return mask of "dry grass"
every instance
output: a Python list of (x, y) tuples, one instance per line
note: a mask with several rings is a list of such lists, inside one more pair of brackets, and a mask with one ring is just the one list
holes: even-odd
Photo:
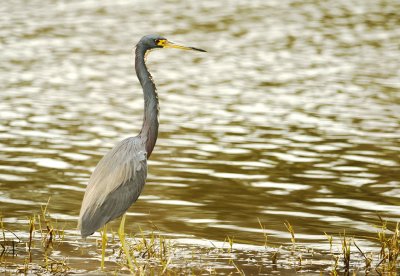
[[(0, 260), (1, 264), (5, 271), (12, 271), (16, 273), (31, 274), (38, 274), (49, 273), (53, 274), (60, 273), (67, 273), (70, 269), (65, 259), (55, 259), (49, 256), (51, 252), (64, 238), (64, 231), (59, 229), (57, 222), (51, 221), (48, 211), (49, 198), (48, 204), (41, 206), (41, 213), (28, 218), (27, 232), (29, 236), (26, 238), (20, 237), (12, 231), (6, 228), (1, 218), (0, 225), (3, 239), (0, 244), (2, 249)], [(25, 256), (22, 258), (18, 258), (19, 262), (12, 262), (11, 260), (17, 260), (16, 256)], [(13, 268), (13, 270), (7, 269), (8, 268)]]

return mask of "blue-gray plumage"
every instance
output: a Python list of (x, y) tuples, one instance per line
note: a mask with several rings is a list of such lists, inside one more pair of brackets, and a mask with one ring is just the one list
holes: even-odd
[(142, 128), (140, 132), (136, 137), (132, 137), (125, 139), (119, 143), (101, 159), (90, 178), (89, 183), (86, 189), (80, 212), (78, 226), (80, 229), (82, 237), (86, 237), (92, 234), (98, 229), (110, 221), (124, 214), (127, 210), (138, 198), (144, 186), (147, 175), (147, 160), (150, 156), (154, 148), (157, 139), (159, 123), (158, 121), (159, 107), (159, 103), (155, 85), (145, 63), (145, 57), (147, 52), (152, 49), (159, 48), (176, 48), (186, 50), (195, 50), (205, 52), (205, 51), (197, 48), (178, 45), (171, 42), (159, 35), (147, 35), (142, 38), (136, 46), (135, 57), (135, 68), (137, 76), (143, 89), (144, 99), (144, 116)]

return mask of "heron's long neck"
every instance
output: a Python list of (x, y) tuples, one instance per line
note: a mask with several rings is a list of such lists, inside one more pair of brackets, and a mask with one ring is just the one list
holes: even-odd
[(146, 49), (140, 45), (136, 46), (135, 59), (135, 68), (137, 76), (143, 89), (144, 99), (144, 116), (142, 128), (139, 134), (144, 141), (148, 158), (151, 154), (157, 140), (159, 123), (158, 121), (159, 107), (159, 103), (155, 85), (149, 72), (146, 67), (145, 60)]

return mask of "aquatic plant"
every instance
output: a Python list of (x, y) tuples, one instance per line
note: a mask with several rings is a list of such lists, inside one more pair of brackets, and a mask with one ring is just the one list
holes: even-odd
[[(49, 203), (41, 206), (40, 213), (28, 218), (24, 228), (14, 232), (8, 228), (0, 216), (1, 239), (0, 272), (32, 274), (66, 274), (72, 272), (86, 272), (77, 266), (77, 263), (71, 263), (71, 256), (62, 251), (64, 246), (72, 246), (77, 239), (75, 249), (81, 254), (88, 248), (90, 255), (99, 259), (97, 270), (108, 272), (141, 275), (223, 273), (235, 273), (240, 275), (276, 272), (285, 270), (327, 272), (332, 275), (353, 275), (362, 271), (366, 274), (374, 272), (380, 275), (394, 274), (399, 267), (399, 239), (400, 235), (399, 224), (390, 224), (378, 215), (377, 232), (375, 237), (367, 237), (371, 241), (375, 241), (376, 250), (364, 251), (358, 242), (367, 238), (351, 236), (344, 230), (339, 234), (325, 233), (327, 250), (316, 249), (305, 246), (295, 234), (295, 227), (287, 220), (283, 224), (291, 238), (287, 243), (280, 244), (275, 242), (267, 235), (264, 224), (258, 218), (258, 223), (262, 231), (262, 242), (257, 250), (243, 250), (233, 235), (227, 236), (224, 242), (209, 241), (212, 246), (190, 245), (183, 245), (168, 237), (154, 224), (150, 230), (143, 230), (139, 225), (136, 234), (128, 234), (124, 232), (125, 216), (116, 234), (113, 230), (108, 236), (104, 228), (99, 239), (93, 239), (83, 243), (77, 233), (65, 235), (65, 230), (60, 226), (58, 221), (52, 219), (48, 209)], [(95, 243), (95, 252), (92, 251)]]

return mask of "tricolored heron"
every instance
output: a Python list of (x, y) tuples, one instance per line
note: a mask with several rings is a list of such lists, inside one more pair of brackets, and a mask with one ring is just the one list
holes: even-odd
[(204, 50), (192, 47), (188, 47), (176, 44), (159, 35), (147, 35), (140, 39), (136, 47), (135, 56), (135, 67), (136, 73), (142, 87), (144, 96), (144, 117), (142, 127), (140, 132), (137, 136), (126, 138), (114, 146), (99, 162), (91, 176), (85, 192), (80, 212), (78, 226), (84, 238), (92, 234), (110, 221), (124, 214), (128, 209), (138, 198), (145, 184), (147, 173), (147, 160), (150, 156), (154, 148), (157, 139), (159, 123), (158, 119), (159, 111), (159, 103), (156, 88), (151, 76), (146, 66), (145, 59), (146, 53), (150, 50), (158, 48), (174, 48), (186, 50), (194, 50), (204, 52)]

